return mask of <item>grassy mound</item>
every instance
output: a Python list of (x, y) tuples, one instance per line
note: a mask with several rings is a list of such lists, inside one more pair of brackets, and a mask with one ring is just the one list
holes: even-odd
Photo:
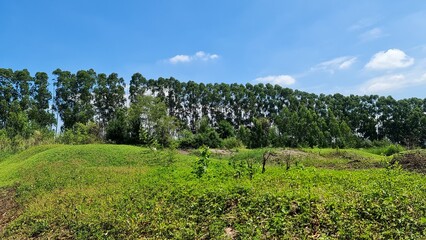
[[(295, 154), (295, 158), (300, 157), (300, 163), (291, 165), (289, 169), (275, 162), (268, 163), (265, 174), (261, 173), (261, 161), (264, 150), (243, 150), (211, 159), (205, 174), (199, 179), (192, 173), (194, 164), (198, 157), (191, 153), (180, 154), (172, 151), (156, 151), (132, 146), (102, 145), (67, 146), (57, 145), (37, 148), (6, 158), (1, 164), (12, 172), (0, 175), (0, 182), (7, 186), (12, 180), (16, 187), (17, 199), (22, 208), (22, 214), (7, 226), (0, 237), (4, 239), (43, 238), (104, 239), (136, 239), (143, 238), (166, 239), (172, 238), (183, 239), (233, 239), (262, 238), (267, 239), (342, 238), (346, 239), (403, 238), (420, 238), (426, 234), (426, 180), (422, 175), (403, 171), (398, 169), (372, 168), (368, 163), (382, 160), (373, 157), (364, 159), (366, 168), (329, 167), (327, 161), (333, 162), (333, 166), (345, 166), (349, 160), (337, 156), (327, 157), (326, 150), (319, 155), (315, 153)], [(308, 164), (315, 162), (316, 155), (322, 163), (316, 166)], [(370, 156), (368, 152), (359, 157)]]

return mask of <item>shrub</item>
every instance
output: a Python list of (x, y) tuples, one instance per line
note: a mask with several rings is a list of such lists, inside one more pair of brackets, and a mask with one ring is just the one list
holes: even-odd
[(205, 145), (211, 148), (218, 148), (222, 146), (222, 140), (217, 132), (213, 129), (210, 129), (206, 132), (205, 132), (198, 134), (195, 135), (195, 145), (198, 147)]
[(239, 148), (243, 146), (242, 141), (238, 139), (235, 137), (229, 137), (231, 138), (227, 138), (223, 140), (223, 145), (226, 149), (230, 149)]
[(194, 148), (195, 144), (195, 140), (194, 135), (191, 131), (187, 130), (183, 130), (181, 134), (181, 136), (178, 142), (179, 144), (178, 143), (179, 148), (187, 149), (188, 148)]
[(7, 135), (7, 133), (5, 129), (1, 129), (3, 130), (0, 130), (0, 151), (4, 152), (8, 152), (11, 151), (12, 143), (11, 145), (11, 140)]
[(115, 143), (121, 144), (126, 142), (127, 140), (127, 134), (126, 136), (127, 131), (126, 124), (123, 124), (124, 120), (120, 121), (120, 119), (115, 119), (111, 121), (110, 121), (106, 128), (106, 139)]
[(71, 130), (70, 128), (60, 135), (59, 140), (61, 143), (70, 144), (87, 144), (99, 142), (101, 141), (100, 136), (100, 131), (99, 127), (95, 124), (91, 122), (90, 122), (86, 124), (80, 123), (76, 123)]
[(207, 169), (209, 163), (210, 151), (208, 147), (202, 147), (200, 150), (200, 154), (201, 154), (199, 158), (195, 164), (192, 173), (193, 173), (199, 178), (200, 178), (206, 173)]
[(389, 156), (393, 155), (394, 154), (398, 153), (405, 150), (404, 149), (403, 147), (399, 145), (396, 145), (392, 144), (394, 145), (389, 145), (385, 150), (383, 153), (384, 155)]

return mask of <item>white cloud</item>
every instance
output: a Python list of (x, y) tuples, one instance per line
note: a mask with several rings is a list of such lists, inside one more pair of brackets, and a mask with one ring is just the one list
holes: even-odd
[(394, 90), (400, 88), (400, 86), (406, 79), (404, 75), (400, 74), (398, 75), (389, 75), (378, 77), (371, 79), (361, 86), (361, 90), (362, 92), (367, 94), (376, 93), (386, 92)]
[(364, 42), (373, 40), (386, 36), (383, 31), (383, 30), (377, 27), (372, 29), (371, 29), (359, 35), (359, 39), (360, 37), (361, 41), (365, 41)]
[(220, 57), (216, 54), (212, 54), (206, 53), (202, 51), (198, 51), (193, 57), (194, 60), (198, 60), (197, 59), (205, 61), (212, 60), (219, 58)]
[(199, 60), (204, 61), (214, 60), (219, 58), (219, 55), (215, 54), (206, 53), (202, 51), (198, 51), (193, 55), (177, 55), (173, 57), (168, 59), (169, 62), (173, 64), (189, 62), (195, 61)]
[(402, 74), (396, 74), (394, 75), (386, 75), (378, 77), (371, 79), (365, 83), (360, 87), (360, 91), (364, 94), (368, 94), (387, 93), (404, 88), (417, 86), (426, 84), (426, 74), (415, 76), (409, 76)]
[(391, 69), (404, 68), (410, 66), (414, 63), (414, 58), (408, 56), (402, 51), (398, 49), (389, 49), (389, 50), (376, 53), (371, 59), (365, 66), (365, 68), (375, 70), (387, 69)]
[(170, 62), (174, 64), (182, 62), (189, 62), (191, 61), (191, 57), (187, 55), (177, 55), (169, 59)]
[(348, 56), (343, 56), (345, 57), (340, 57), (327, 61), (320, 63), (312, 68), (311, 70), (320, 70), (329, 72), (332, 74), (337, 70), (344, 70), (349, 68), (356, 62), (357, 58), (358, 57)]
[(255, 82), (260, 83), (265, 83), (263, 84), (269, 83), (275, 85), (282, 85), (280, 86), (290, 85), (294, 84), (296, 81), (292, 76), (286, 75), (271, 75), (269, 76), (256, 78), (255, 81)]

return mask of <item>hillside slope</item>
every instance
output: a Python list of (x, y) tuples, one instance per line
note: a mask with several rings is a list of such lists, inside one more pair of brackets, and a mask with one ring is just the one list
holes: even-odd
[(211, 158), (206, 173), (199, 179), (193, 173), (193, 166), (198, 157), (192, 153), (180, 154), (169, 150), (157, 151), (133, 146), (107, 145), (87, 145), (75, 146), (54, 145), (33, 148), (19, 154), (11, 156), (0, 162), (0, 183), (4, 188), (14, 186), (21, 213), (2, 231), (0, 237), (5, 239), (50, 238), (94, 239), (176, 238), (180, 239), (217, 238), (241, 239), (254, 238), (360, 238), (420, 238), (426, 234), (426, 181), (423, 175), (403, 171), (399, 169), (380, 168), (368, 162), (381, 162), (380, 158), (367, 154), (359, 156), (356, 151), (348, 151), (368, 167), (344, 167), (352, 160), (339, 156), (328, 157), (325, 152), (311, 153), (300, 154), (303, 158), (292, 162), (289, 169), (284, 165), (274, 162), (267, 165), (265, 173), (261, 173), (261, 161), (264, 150), (244, 150)]

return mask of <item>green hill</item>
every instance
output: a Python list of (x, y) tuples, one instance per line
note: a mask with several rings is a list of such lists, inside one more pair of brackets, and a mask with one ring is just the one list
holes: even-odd
[(261, 173), (261, 164), (265, 150), (214, 151), (205, 174), (199, 179), (193, 172), (193, 167), (198, 158), (197, 153), (165, 150), (157, 151), (139, 147), (118, 145), (52, 145), (36, 147), (0, 160), (0, 185), (4, 191), (15, 194), (17, 205), (16, 216), (0, 233), (2, 239), (50, 238), (95, 239), (127, 239), (150, 238), (204, 239), (291, 238), (297, 239), (312, 238), (341, 238), (345, 239), (362, 238), (422, 238), (426, 233), (426, 181), (423, 175), (385, 166), (388, 158), (357, 150), (294, 150), (272, 149), (273, 155), (267, 162), (265, 173)]

